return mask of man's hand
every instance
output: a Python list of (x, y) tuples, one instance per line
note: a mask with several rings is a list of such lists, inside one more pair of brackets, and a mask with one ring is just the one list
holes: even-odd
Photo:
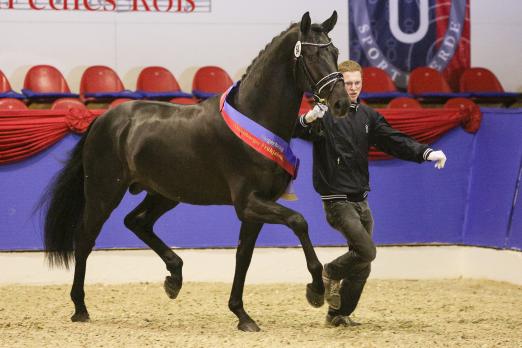
[(435, 161), (435, 168), (440, 169), (442, 169), (444, 166), (446, 161), (446, 157), (444, 153), (442, 151), (438, 150), (439, 151), (433, 151), (430, 153), (429, 154), (427, 158), (430, 161)]
[(313, 109), (308, 112), (304, 115), (304, 119), (306, 123), (306, 124), (310, 124), (316, 120), (318, 118), (322, 118), (327, 110), (329, 108), (325, 105), (319, 103), (315, 105)]

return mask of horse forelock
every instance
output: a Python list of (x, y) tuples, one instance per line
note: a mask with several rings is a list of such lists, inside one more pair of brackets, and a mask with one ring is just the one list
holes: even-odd
[(312, 24), (311, 26), (311, 30), (315, 32), (322, 33), (320, 32), (324, 32), (324, 30), (321, 24)]
[[(327, 32), (326, 32), (321, 24), (312, 24), (311, 29), (312, 32), (316, 33), (320, 36), (322, 34), (324, 34), (329, 41), (330, 39), (330, 38)], [(312, 40), (312, 42), (316, 42), (314, 41)]]

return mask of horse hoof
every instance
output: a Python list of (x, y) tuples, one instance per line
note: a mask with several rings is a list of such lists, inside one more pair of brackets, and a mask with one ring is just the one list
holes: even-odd
[(316, 308), (318, 308), (324, 305), (324, 290), (321, 292), (314, 289), (312, 283), (308, 283), (310, 284), (307, 284), (306, 292), (306, 296), (308, 303), (312, 306)]
[(171, 276), (167, 276), (165, 279), (164, 283), (164, 287), (165, 291), (170, 299), (176, 299), (181, 289), (182, 285), (182, 280)]
[(239, 323), (238, 325), (238, 329), (245, 332), (258, 332), (261, 330), (258, 326), (254, 321), (249, 321), (247, 322)]
[(76, 313), (71, 317), (71, 321), (74, 322), (86, 322), (90, 321), (90, 318), (88, 313), (86, 312), (82, 312), (84, 313)]

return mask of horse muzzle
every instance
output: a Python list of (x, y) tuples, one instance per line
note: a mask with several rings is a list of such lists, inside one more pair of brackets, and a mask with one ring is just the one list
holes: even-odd
[(344, 88), (343, 84), (337, 84), (328, 98), (328, 103), (329, 109), (332, 114), (337, 117), (342, 117), (346, 116), (350, 104), (350, 100), (348, 94)]

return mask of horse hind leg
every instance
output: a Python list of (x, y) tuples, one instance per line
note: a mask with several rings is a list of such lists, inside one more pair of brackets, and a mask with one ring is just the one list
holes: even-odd
[(85, 186), (85, 204), (83, 218), (83, 224), (75, 236), (75, 266), (74, 279), (70, 295), (75, 307), (75, 312), (71, 318), (72, 322), (84, 322), (89, 320), (89, 314), (84, 299), (85, 298), (84, 285), (87, 259), (94, 247), (97, 238), (105, 221), (108, 219), (111, 213), (119, 204), (125, 193), (127, 186), (119, 177), (119, 175), (112, 175), (102, 171), (103, 177), (91, 177), (86, 178)]
[(154, 233), (153, 228), (156, 221), (166, 212), (176, 207), (179, 203), (168, 199), (160, 195), (149, 193), (141, 203), (130, 213), (125, 217), (124, 222), (127, 228), (131, 231), (154, 251), (164, 262), (171, 275), (166, 277), (164, 284), (164, 288), (169, 298), (174, 299), (177, 297), (182, 286), (182, 270), (183, 260)]
[(263, 224), (259, 223), (251, 223), (243, 222), (241, 225), (240, 236), (236, 254), (236, 265), (233, 283), (229, 301), (229, 309), (239, 318), (238, 329), (242, 331), (253, 332), (258, 332), (260, 329), (254, 320), (246, 312), (243, 305), (243, 294), (246, 275), (252, 258), (254, 247)]

